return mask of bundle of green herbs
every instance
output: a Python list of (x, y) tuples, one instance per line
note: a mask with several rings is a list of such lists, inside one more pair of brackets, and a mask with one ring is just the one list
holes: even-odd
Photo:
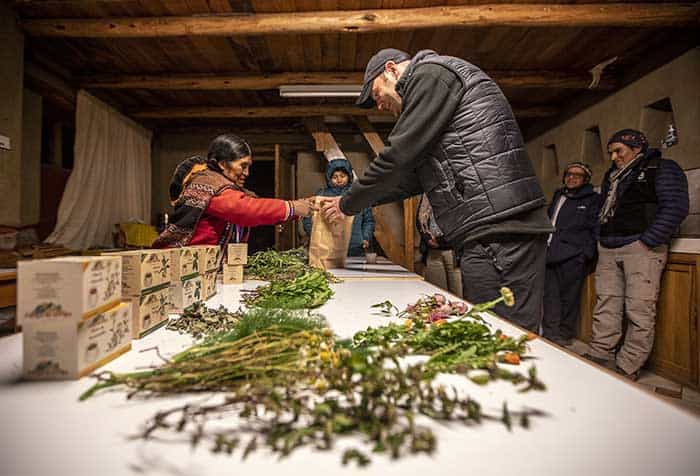
[(276, 280), (267, 285), (261, 286), (254, 290), (248, 291), (243, 291), (243, 302), (249, 307), (257, 307), (287, 309), (311, 309), (321, 306), (333, 295), (333, 291), (330, 289), (326, 275), (322, 270), (314, 269), (290, 280)]
[[(290, 280), (316, 269), (308, 265), (308, 258), (306, 252), (303, 248), (290, 249), (292, 250), (282, 251), (270, 250), (257, 252), (248, 258), (248, 263), (245, 270), (247, 279), (257, 279), (267, 281)], [(337, 282), (337, 280), (331, 273), (325, 272), (324, 273), (330, 282)]]
[[(476, 305), (470, 308), (463, 302), (449, 302), (442, 293), (424, 297), (401, 312), (388, 301), (372, 306), (384, 313), (404, 319), (402, 324), (391, 324), (358, 332), (353, 338), (353, 347), (358, 348), (393, 347), (399, 355), (417, 354), (430, 356), (425, 365), (426, 371), (436, 373), (443, 372), (467, 374), (475, 383), (484, 384), (493, 379), (505, 379), (517, 384), (526, 381), (536, 381), (536, 371), (533, 366), (528, 376), (499, 367), (498, 363), (518, 365), (527, 351), (527, 343), (533, 336), (529, 334), (516, 338), (507, 336), (499, 330), (492, 332), (487, 324), (479, 314), (492, 308), (501, 301), (510, 306), (514, 305), (514, 298), (509, 288), (502, 288), (500, 297), (492, 301)], [(479, 369), (486, 372), (472, 372)]]

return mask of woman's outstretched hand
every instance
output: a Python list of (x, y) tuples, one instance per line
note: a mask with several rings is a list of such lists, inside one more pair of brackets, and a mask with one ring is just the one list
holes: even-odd
[(305, 217), (309, 216), (316, 210), (315, 203), (315, 197), (311, 197), (307, 198), (299, 199), (291, 201), (291, 203), (294, 208), (294, 215), (299, 216)]

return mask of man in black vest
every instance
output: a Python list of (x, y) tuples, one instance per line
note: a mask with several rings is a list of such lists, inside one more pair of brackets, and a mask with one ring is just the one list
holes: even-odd
[(462, 256), (460, 264), (464, 298), (474, 303), (494, 299), (502, 286), (509, 286), (515, 295), (515, 307), (496, 306), (497, 313), (532, 331), (537, 331), (541, 321), (546, 239), (552, 228), (545, 211), (545, 199), (527, 154), (519, 128), (507, 100), (496, 83), (477, 67), (459, 58), (438, 55), (430, 50), (421, 51), (411, 58), (406, 52), (386, 48), (373, 56), (366, 67), (363, 89), (357, 104), (366, 108), (376, 107), (391, 112), (397, 119), (384, 150), (372, 161), (364, 173), (341, 198), (325, 199), (324, 212), (329, 219), (358, 213), (364, 208), (426, 193), (446, 244)]
[[(588, 358), (602, 365), (615, 357), (617, 371), (632, 380), (636, 380), (653, 347), (656, 307), (660, 286), (661, 275), (665, 266), (671, 235), (688, 215), (689, 203), (687, 179), (683, 171), (674, 161), (662, 159), (659, 149), (650, 149), (643, 133), (630, 129), (624, 129), (614, 134), (608, 142), (608, 150), (614, 163), (606, 174), (602, 184), (603, 205), (600, 212), (599, 258), (595, 273), (597, 300), (593, 317), (592, 339)], [(627, 332), (616, 355), (615, 350), (622, 336), (623, 317), (628, 319)]]

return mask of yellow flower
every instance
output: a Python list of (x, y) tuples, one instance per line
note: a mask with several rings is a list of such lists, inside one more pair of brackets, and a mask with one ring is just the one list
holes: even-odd
[(320, 393), (325, 393), (328, 389), (329, 385), (325, 378), (318, 378), (314, 383), (314, 389)]
[(406, 319), (404, 323), (404, 325), (407, 329), (411, 329), (414, 325), (414, 321), (411, 319)]
[(500, 290), (502, 296), (504, 300), (504, 304), (509, 307), (510, 307), (514, 306), (515, 302), (515, 298), (513, 293), (510, 289), (506, 287), (502, 287)]

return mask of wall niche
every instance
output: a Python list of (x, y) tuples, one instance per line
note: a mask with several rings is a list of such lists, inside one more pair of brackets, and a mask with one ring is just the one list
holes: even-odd
[(676, 129), (673, 108), (670, 98), (667, 97), (648, 105), (643, 108), (640, 121), (640, 128), (647, 136), (650, 147), (657, 148), (668, 148), (678, 142), (678, 133)]
[(585, 130), (583, 134), (581, 157), (580, 161), (593, 166), (605, 163), (606, 162), (603, 150), (599, 126), (594, 126)]
[(555, 144), (546, 145), (543, 151), (542, 162), (542, 178), (545, 180), (553, 178), (558, 177), (560, 172), (558, 158)]

